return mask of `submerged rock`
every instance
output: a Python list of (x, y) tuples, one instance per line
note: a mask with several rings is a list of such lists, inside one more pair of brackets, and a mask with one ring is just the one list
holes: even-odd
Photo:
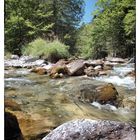
[(135, 140), (135, 129), (130, 125), (126, 123), (111, 121), (98, 121), (87, 119), (83, 119), (79, 120), (74, 120), (63, 124), (55, 129), (45, 137), (41, 140), (95, 140), (99, 139), (106, 140)]
[(5, 125), (4, 129), (5, 127), (5, 140), (23, 140), (23, 138), (20, 127), (19, 128), (19, 124), (17, 120), (16, 116), (9, 112), (5, 112), (5, 120), (4, 118), (5, 123), (4, 123)]

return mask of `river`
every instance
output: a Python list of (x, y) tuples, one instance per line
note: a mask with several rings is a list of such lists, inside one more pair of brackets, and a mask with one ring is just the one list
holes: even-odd
[(102, 105), (97, 102), (94, 102), (90, 104), (81, 102), (78, 102), (75, 98), (80, 86), (84, 84), (91, 84), (95, 86), (99, 86), (109, 82), (114, 84), (119, 94), (124, 96), (125, 98), (128, 97), (135, 96), (135, 79), (131, 77), (126, 77), (125, 74), (130, 71), (134, 70), (134, 65), (127, 65), (115, 66), (109, 76), (96, 77), (96, 78), (84, 76), (76, 76), (59, 79), (51, 79), (46, 75), (38, 75), (34, 73), (30, 73), (30, 70), (25, 68), (10, 68), (5, 71), (5, 99), (11, 99), (17, 103), (18, 103), (21, 108), (21, 111), (13, 111), (17, 116), (23, 133), (26, 139), (34, 138), (35, 135), (39, 135), (45, 133), (47, 129), (48, 131), (53, 129), (59, 125), (65, 122), (73, 119), (86, 118), (94, 119), (99, 120), (116, 120), (135, 124), (135, 110), (130, 110), (126, 108), (117, 108), (114, 106), (108, 105)]

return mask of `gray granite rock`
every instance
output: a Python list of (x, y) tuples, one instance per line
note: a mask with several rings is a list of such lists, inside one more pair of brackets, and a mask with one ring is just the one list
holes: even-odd
[(135, 129), (130, 125), (125, 123), (112, 121), (98, 121), (87, 119), (82, 119), (80, 120), (74, 120), (63, 124), (55, 129), (45, 137), (41, 140), (135, 140)]

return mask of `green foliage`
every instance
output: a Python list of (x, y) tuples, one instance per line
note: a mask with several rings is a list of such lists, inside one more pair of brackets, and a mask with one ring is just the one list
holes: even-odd
[[(93, 16), (94, 16), (92, 22), (85, 26), (80, 29), (77, 41), (77, 43), (81, 51), (81, 55), (85, 54), (89, 57), (93, 58), (97, 58), (105, 56), (105, 54), (122, 57), (129, 57), (132, 55), (136, 55), (134, 54), (135, 48), (135, 26), (136, 22), (135, 11), (135, 1), (133, 0), (97, 0), (99, 1), (95, 4), (97, 5), (97, 9), (98, 10), (94, 11)], [(82, 50), (81, 48), (82, 45)]]
[(92, 29), (92, 25), (88, 24), (90, 25), (82, 25), (82, 26), (79, 30), (77, 38), (77, 42), (76, 46), (78, 46), (78, 54), (82, 57), (86, 59), (91, 57), (92, 55), (93, 50), (92, 52), (92, 45), (91, 47), (92, 41), (92, 31), (91, 33)]
[(136, 27), (135, 23), (136, 25), (135, 20), (136, 22), (135, 10), (129, 10), (125, 17), (123, 21), (125, 26), (124, 27), (125, 31), (127, 36), (132, 35), (133, 35), (134, 32), (135, 34), (135, 25)]
[(40, 38), (37, 39), (30, 43), (23, 49), (22, 53), (25, 55), (30, 55), (35, 56), (42, 57), (49, 60), (49, 61), (54, 62), (58, 61), (59, 59), (68, 58), (70, 55), (68, 49), (69, 51), (69, 46), (64, 45), (64, 44), (57, 40), (55, 40), (52, 42), (46, 41)]
[(75, 37), (74, 35), (76, 31), (76, 27), (79, 23), (83, 15), (83, 4), (84, 4), (83, 0), (68, 0), (70, 1), (64, 0), (12, 0), (5, 0), (5, 50), (14, 53), (19, 53), (19, 55), (22, 48), (26, 44), (39, 37), (48, 39), (49, 40), (55, 40), (56, 38), (69, 45), (74, 46), (75, 42)]

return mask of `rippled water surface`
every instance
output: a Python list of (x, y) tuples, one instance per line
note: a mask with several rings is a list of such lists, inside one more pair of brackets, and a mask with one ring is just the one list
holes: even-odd
[[(39, 75), (32, 73), (30, 73), (28, 69), (15, 69), (14, 72), (10, 70), (5, 70), (5, 97), (12, 99), (20, 105), (23, 112), (31, 116), (35, 120), (39, 120), (39, 124), (36, 124), (35, 129), (42, 129), (46, 130), (46, 126), (57, 126), (63, 123), (72, 119), (83, 118), (100, 119), (104, 120), (104, 119), (124, 121), (127, 122), (135, 123), (135, 112), (121, 108), (117, 108), (113, 106), (109, 105), (101, 105), (95, 101), (91, 104), (84, 103), (76, 101), (75, 97), (79, 89), (79, 87), (85, 84), (91, 84), (95, 86), (103, 85), (108, 82), (114, 83), (117, 90), (119, 94), (127, 96), (135, 95), (135, 83), (133, 78), (129, 77), (124, 77), (126, 71), (133, 70), (133, 67), (127, 67), (123, 68), (121, 67), (117, 68), (117, 67), (111, 72), (116, 74), (107, 77), (89, 78), (84, 76), (76, 77), (71, 77), (60, 79), (51, 79), (46, 75)], [(39, 126), (42, 124), (43, 128)], [(27, 133), (31, 133), (30, 131)]]

